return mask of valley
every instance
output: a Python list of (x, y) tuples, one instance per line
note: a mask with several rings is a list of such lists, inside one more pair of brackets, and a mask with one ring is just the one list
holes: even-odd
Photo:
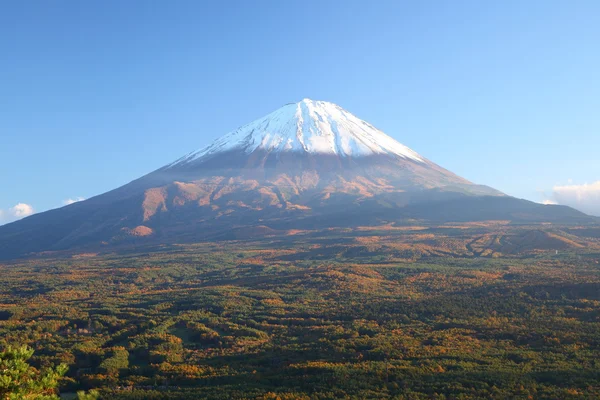
[(437, 225), (388, 225), (306, 231), (277, 232), (265, 229), (257, 239), (250, 230), (236, 232), (240, 237), (198, 243), (105, 249), (97, 253), (52, 253), (0, 265), (4, 283), (0, 289), (0, 346), (17, 342), (34, 347), (33, 364), (38, 367), (67, 363), (69, 371), (61, 387), (62, 394), (84, 389), (99, 388), (102, 398), (129, 399), (232, 398), (277, 399), (392, 398), (399, 399), (554, 398), (591, 398), (599, 396), (600, 300), (600, 244), (596, 229), (571, 226), (513, 226), (503, 221), (486, 221)]

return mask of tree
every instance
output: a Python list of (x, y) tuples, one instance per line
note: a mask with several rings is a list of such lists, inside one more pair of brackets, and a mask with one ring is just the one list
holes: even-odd
[[(56, 389), (60, 379), (68, 371), (68, 366), (63, 363), (54, 368), (48, 368), (40, 371), (28, 364), (28, 361), (35, 351), (27, 346), (13, 347), (9, 346), (0, 353), (0, 400), (58, 400), (59, 398), (56, 393)], [(83, 391), (76, 392), (78, 400), (96, 400), (99, 396), (99, 392), (95, 390), (91, 390), (87, 393)]]
[(84, 391), (78, 391), (77, 394), (77, 400), (97, 400), (99, 397), (99, 392), (93, 389), (87, 393)]
[(99, 366), (99, 370), (109, 375), (118, 375), (121, 370), (128, 368), (129, 364), (128, 357), (129, 357), (129, 353), (125, 348), (121, 347), (115, 347), (112, 352), (111, 356), (103, 360)]
[(56, 389), (59, 379), (66, 373), (68, 368), (66, 364), (61, 364), (54, 368), (48, 368), (40, 371), (28, 364), (28, 361), (33, 354), (34, 350), (26, 346), (14, 347), (9, 346), (4, 351), (0, 352), (0, 400), (25, 400), (29, 399), (44, 400), (51, 400), (58, 399), (56, 393)]

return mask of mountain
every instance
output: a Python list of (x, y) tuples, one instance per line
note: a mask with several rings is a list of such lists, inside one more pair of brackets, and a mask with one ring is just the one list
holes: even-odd
[(0, 256), (11, 257), (33, 252), (108, 245), (117, 243), (174, 242), (226, 236), (234, 226), (261, 230), (347, 226), (413, 219), (436, 222), (499, 219), (522, 223), (554, 222), (577, 223), (591, 221), (589, 217), (568, 207), (540, 205), (511, 197), (489, 187), (472, 183), (441, 167), (335, 104), (306, 99), (287, 105), (222, 137), (203, 149), (191, 153), (153, 172), (119, 188), (88, 200), (46, 212), (0, 227)]

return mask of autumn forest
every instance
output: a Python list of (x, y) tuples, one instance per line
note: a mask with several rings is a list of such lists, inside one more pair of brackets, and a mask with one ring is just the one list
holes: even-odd
[(228, 241), (140, 248), (133, 252), (82, 253), (68, 256), (58, 253), (1, 265), (3, 284), (0, 288), (0, 347), (26, 345), (34, 350), (29, 362), (38, 371), (64, 363), (69, 367), (57, 388), (63, 398), (75, 398), (76, 391), (96, 389), (102, 399), (233, 399), (323, 399), (348, 398), (441, 399), (510, 398), (517, 399), (600, 398), (600, 248), (597, 232), (589, 229), (512, 227), (497, 222), (438, 226), (382, 226), (341, 230), (299, 231), (253, 239), (247, 234)]

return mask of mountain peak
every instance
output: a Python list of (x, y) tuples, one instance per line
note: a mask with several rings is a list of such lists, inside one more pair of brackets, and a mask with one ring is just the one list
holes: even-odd
[(249, 154), (258, 150), (269, 153), (294, 152), (312, 154), (327, 154), (342, 157), (361, 157), (373, 155), (389, 155), (420, 163), (426, 162), (423, 157), (371, 125), (355, 116), (334, 103), (305, 98), (299, 102), (286, 104), (277, 110), (237, 129), (216, 140), (211, 144), (176, 161), (173, 165), (199, 160), (220, 153), (236, 150)]
[(103, 246), (113, 243), (121, 245), (130, 240), (158, 243), (177, 243), (208, 238), (222, 238), (236, 227), (266, 226), (270, 229), (292, 229), (311, 230), (338, 226), (352, 227), (422, 221), (426, 224), (456, 221), (481, 221), (552, 222), (587, 223), (588, 217), (567, 208), (551, 208), (511, 198), (491, 188), (475, 184), (422, 157), (369, 124), (333, 103), (304, 99), (296, 103), (288, 104), (222, 137), (209, 146), (114, 190), (70, 206), (35, 215), (20, 221), (0, 227), (0, 258), (41, 251), (66, 249), (76, 246)]

